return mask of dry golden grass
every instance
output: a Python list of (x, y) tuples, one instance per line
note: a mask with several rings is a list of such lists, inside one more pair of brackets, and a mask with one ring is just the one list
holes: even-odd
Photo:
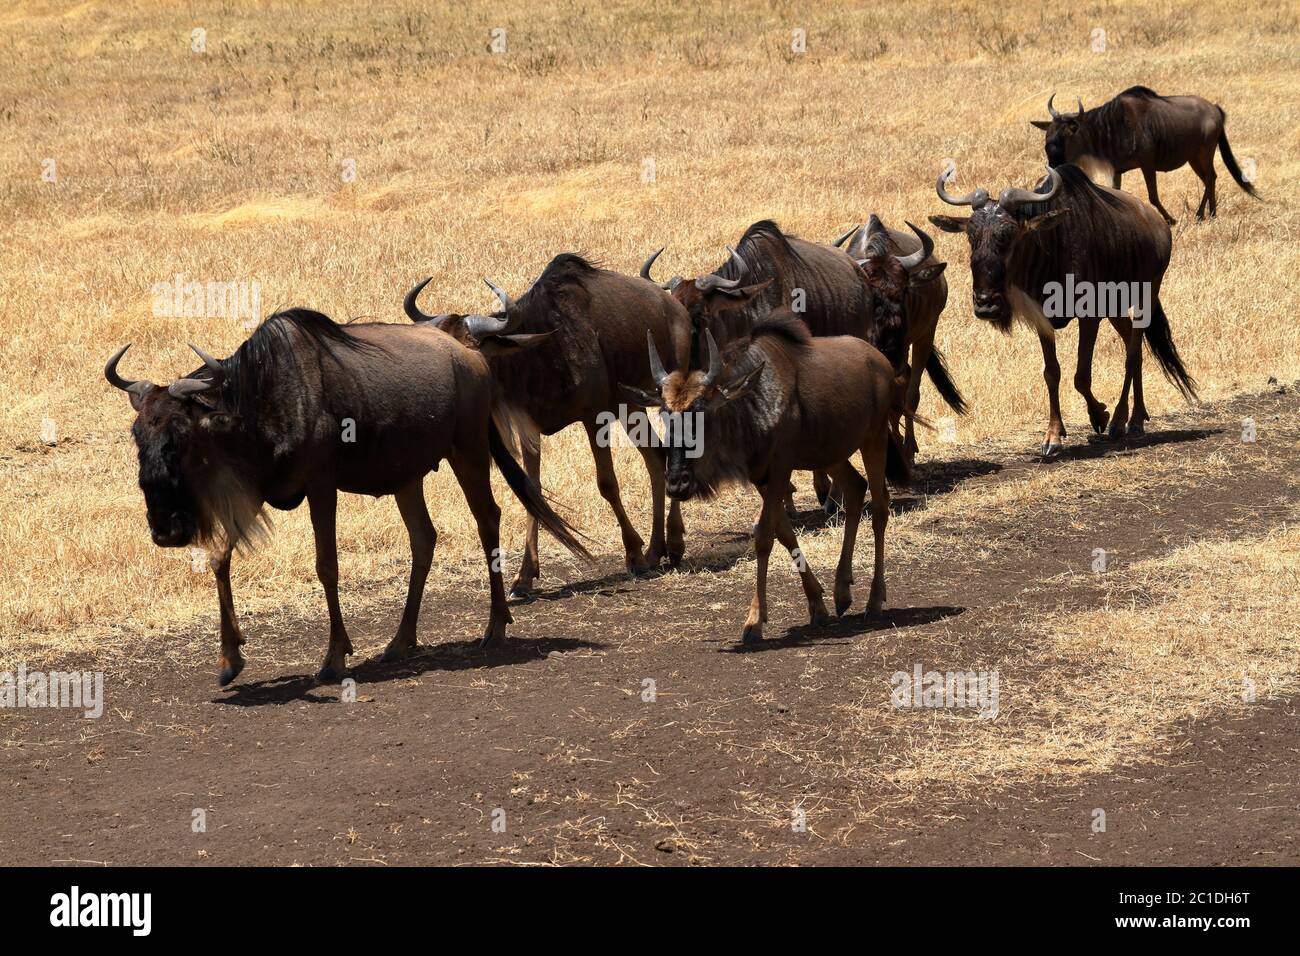
[[(14, 2), (0, 14), (0, 156), (4, 171), (0, 447), (0, 656), (102, 649), (156, 630), (216, 619), (209, 576), (190, 573), (187, 554), (154, 549), (146, 532), (125, 402), (99, 374), (111, 349), (134, 341), (124, 372), (166, 381), (193, 366), (187, 340), (226, 355), (247, 334), (239, 320), (155, 318), (150, 287), (173, 278), (259, 282), (264, 310), (300, 303), (334, 315), (402, 321), (399, 298), (415, 278), (435, 274), (428, 301), (455, 310), (485, 306), (484, 273), (517, 293), (556, 252), (578, 250), (630, 271), (650, 249), (668, 244), (663, 268), (686, 274), (712, 266), (749, 221), (771, 215), (796, 234), (827, 239), (875, 210), (891, 223), (940, 211), (930, 185), (943, 157), (957, 159), (960, 185), (1028, 184), (1041, 168), (1041, 135), (1029, 127), (1052, 89), (1093, 104), (1135, 82), (1223, 103), (1236, 156), (1255, 159), (1266, 204), (1252, 202), (1221, 174), (1219, 222), (1191, 223), (1200, 184), (1187, 169), (1160, 178), (1165, 204), (1181, 218), (1164, 300), (1186, 362), (1212, 398), (1300, 374), (1294, 184), (1300, 171), (1296, 8), (1288, 3), (1100, 3), (1048, 13), (1040, 4), (897, 3), (850, 10), (828, 4), (475, 4), (470, 10), (415, 3), (334, 4), (109, 2)], [(938, 338), (975, 410), (960, 432), (963, 442), (1001, 434), (1031, 444), (1046, 415), (1036, 344), (1024, 335), (1002, 339), (971, 318), (965, 241), (941, 237), (953, 292)], [(235, 568), (241, 611), (317, 606), (306, 510), (280, 518), (272, 545)], [(392, 503), (347, 499), (340, 514), (345, 609), (357, 607), (361, 582), (384, 581), (383, 600), (398, 593), (408, 550)], [(548, 441), (543, 481), (605, 550), (617, 548), (615, 526), (595, 492), (585, 442), (572, 432)], [(441, 533), (434, 580), (482, 588), (476, 545), (460, 496), (444, 473), (429, 479), (433, 515)], [(648, 523), (640, 458), (627, 451), (618, 458), (633, 518)], [(1100, 397), (1112, 402), (1119, 383), (1118, 345), (1105, 339), (1097, 375)], [(1153, 413), (1178, 407), (1173, 389), (1149, 376)], [(519, 547), (522, 510), (507, 504), (506, 545)], [(44, 417), (57, 423), (60, 445), (47, 449), (37, 438)], [(508, 53), (486, 51), (492, 27), (507, 29)], [(1069, 393), (1066, 421), (1081, 432), (1082, 404)], [(1107, 30), (1109, 52), (1089, 52), (1092, 28)], [(807, 29), (807, 53), (789, 52), (793, 28)], [(190, 51), (193, 29), (206, 29), (206, 54)], [(57, 182), (41, 179), (43, 160), (56, 161)], [(656, 182), (640, 178), (646, 157), (655, 160)], [(340, 178), (346, 160), (355, 160), (355, 182)], [(691, 522), (720, 521), (693, 507)]]

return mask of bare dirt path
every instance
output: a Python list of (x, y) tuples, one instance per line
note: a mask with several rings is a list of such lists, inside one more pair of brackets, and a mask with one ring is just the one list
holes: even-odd
[[(1080, 575), (1098, 542), (1129, 566), (1202, 538), (1249, 539), (1300, 514), (1300, 399), (1285, 388), (1153, 422), (1150, 435), (1125, 445), (1073, 439), (1063, 461), (1043, 465), (1027, 454), (998, 453), (925, 466), (917, 490), (895, 500), (927, 529), (928, 503), (965, 489), (973, 504), (1013, 492), (1048, 468), (1062, 479), (1030, 519), (973, 515), (989, 544), (977, 559), (939, 545), (914, 554), (891, 553), (888, 609), (880, 620), (860, 614), (869, 581), (858, 576), (855, 611), (826, 629), (808, 631), (796, 579), (773, 566), (770, 635), (757, 651), (736, 645), (753, 580), (743, 512), (724, 515), (725, 527), (688, 538), (692, 572), (630, 582), (609, 555), (593, 577), (551, 590), (516, 610), (510, 642), (483, 653), (471, 641), (438, 636), (474, 634), (487, 613), (482, 595), (447, 591), (426, 598), (421, 655), (398, 666), (373, 661), (398, 614), (354, 618), (356, 703), (310, 678), (324, 642), (321, 621), (245, 622), (253, 656), (238, 684), (218, 691), (211, 655), (143, 665), (107, 678), (108, 713), (96, 722), (62, 711), (14, 711), (0, 717), (0, 858), (13, 865), (73, 861), (114, 864), (715, 863), (1300, 863), (1293, 822), (1300, 803), (1300, 702), (1288, 693), (1181, 723), (1142, 758), (1097, 774), (1051, 776), (1005, 785), (996, 773), (970, 785), (905, 783), (895, 771), (927, 732), (923, 715), (887, 717), (891, 674), (919, 663), (997, 668), (1008, 691), (1033, 677), (1038, 614), (1067, 615), (1105, 600), (1105, 576)], [(1151, 495), (1082, 480), (1090, 461), (1138, 460)], [(1241, 419), (1258, 422), (1258, 443), (1241, 442)], [(270, 646), (287, 664), (276, 668), (256, 652)], [(1107, 810), (1106, 832), (1092, 832), (1096, 808)], [(206, 812), (206, 833), (191, 829), (196, 808)], [(990, 723), (1021, 720), (1014, 710)]]

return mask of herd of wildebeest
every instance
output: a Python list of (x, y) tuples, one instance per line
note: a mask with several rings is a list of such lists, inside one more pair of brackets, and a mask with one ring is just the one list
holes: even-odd
[[(680, 565), (685, 549), (681, 504), (734, 483), (752, 483), (762, 498), (753, 530), (758, 577), (742, 640), (759, 640), (767, 617), (766, 575), (774, 537), (791, 552), (815, 625), (828, 617), (821, 584), (802, 557), (788, 511), (792, 471), (811, 471), (819, 503), (843, 512), (843, 544), (833, 590), (837, 615), (850, 608), (855, 538), (869, 491), (875, 566), (866, 610), (878, 613), (886, 598), (883, 551), (891, 482), (905, 484), (911, 475), (922, 372), (956, 414), (967, 407), (933, 341), (948, 289), (932, 237), (908, 222), (909, 232), (889, 229), (875, 216), (828, 244), (799, 239), (767, 219), (750, 225), (719, 269), (693, 279), (652, 280), (656, 252), (633, 277), (601, 268), (570, 252), (557, 256), (518, 300), (489, 282), (501, 305), (493, 315), (427, 314), (416, 303), (427, 279), (406, 294), (405, 311), (414, 324), (338, 323), (299, 307), (271, 315), (225, 360), (193, 347), (203, 365), (165, 387), (120, 376), (121, 348), (105, 366), (107, 380), (130, 395), (149, 528), (157, 546), (206, 546), (220, 603), (220, 684), (229, 684), (245, 665), (229, 580), (232, 553), (266, 532), (265, 506), (287, 510), (309, 501), (319, 575), (329, 609), (330, 639), (319, 680), (338, 680), (353, 649), (339, 609), (335, 525), (337, 493), (394, 495), (410, 539), (412, 566), (405, 609), (383, 659), (399, 659), (416, 648), (416, 623), (437, 536), (425, 504), (423, 478), (448, 460), (473, 514), (489, 570), (491, 609), (483, 644), (501, 639), (511, 619), (501, 569), (498, 508), (489, 481), (493, 461), (529, 514), (527, 542), (511, 595), (528, 595), (539, 579), (538, 526), (587, 559), (580, 535), (553, 510), (539, 486), (540, 438), (579, 422), (587, 431), (600, 492), (617, 519), (630, 572)], [(969, 238), (975, 316), (1007, 332), (1017, 317), (1039, 333), (1051, 410), (1041, 454), (1055, 456), (1064, 438), (1054, 334), (1074, 313), (1043, 309), (1051, 283), (1142, 283), (1151, 295), (1146, 315), (1081, 313), (1076, 388), (1084, 398), (1092, 428), (1115, 439), (1144, 430), (1141, 345), (1144, 337), (1166, 377), (1189, 399), (1196, 388), (1175, 347), (1159, 293), (1172, 248), (1171, 219), (1158, 200), (1155, 174), (1190, 164), (1206, 185), (1197, 216), (1216, 215), (1214, 148), (1239, 186), (1255, 195), (1228, 148), (1222, 109), (1196, 96), (1165, 97), (1138, 86), (1093, 109), (1061, 114), (1047, 101), (1051, 119), (1033, 123), (1046, 131), (1047, 176), (1033, 189), (1006, 188), (995, 201), (982, 187), (954, 198), (947, 166), (935, 185), (943, 203), (971, 209), (968, 217), (930, 216), (934, 226)], [(602, 419), (628, 411), (659, 410), (660, 431), (639, 445), (654, 498), (649, 550), (625, 513)], [(1125, 381), (1113, 412), (1091, 392), (1092, 353), (1102, 318), (1110, 321), (1126, 347)], [(1141, 168), (1152, 205), (1119, 190), (1122, 173)], [(1111, 174), (1111, 188), (1092, 182), (1099, 170)], [(851, 461), (860, 452), (866, 480)]]

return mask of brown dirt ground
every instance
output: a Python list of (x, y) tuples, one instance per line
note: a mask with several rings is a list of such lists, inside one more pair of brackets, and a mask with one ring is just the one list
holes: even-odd
[[(688, 536), (692, 572), (631, 582), (611, 554), (587, 580), (562, 585), (555, 567), (540, 598), (516, 608), (511, 640), (490, 652), (440, 634), (472, 635), (487, 616), (482, 594), (445, 591), (426, 597), (420, 656), (396, 666), (374, 662), (399, 613), (351, 617), (358, 701), (342, 705), (336, 686), (317, 686), (310, 677), (325, 642), (320, 620), (244, 620), (251, 662), (235, 686), (217, 690), (212, 657), (158, 651), (157, 661), (107, 676), (109, 713), (93, 722), (63, 711), (22, 711), (0, 716), (0, 858), (13, 865), (76, 861), (115, 864), (835, 863), (840, 864), (1235, 864), (1300, 862), (1294, 822), (1300, 802), (1300, 701), (1284, 695), (1186, 724), (1143, 760), (1104, 774), (954, 795), (946, 786), (900, 795), (834, 774), (817, 774), (800, 753), (772, 746), (800, 726), (849, 759), (888, 751), (890, 740), (844, 740), (837, 730), (839, 708), (868, 692), (888, 693), (888, 675), (917, 661), (995, 661), (1012, 668), (1028, 615), (1048, 600), (1063, 613), (1095, 606), (1104, 585), (1081, 575), (1044, 596), (1043, 582), (1072, 570), (1100, 539), (1128, 562), (1159, 556), (1190, 540), (1258, 533), (1258, 515), (1294, 521), (1297, 484), (1237, 466), (1214, 482), (1169, 483), (1163, 499), (1144, 508), (1095, 491), (1089, 521), (1045, 507), (1031, 528), (988, 526), (988, 535), (1018, 542), (960, 567), (940, 553), (891, 556), (889, 605), (882, 619), (868, 620), (860, 611), (868, 582), (859, 575), (856, 610), (823, 631), (807, 631), (797, 581), (774, 563), (769, 637), (756, 652), (736, 646), (749, 595), (723, 573), (746, 558), (748, 512), (730, 515), (731, 530)], [(1273, 454), (1300, 461), (1300, 404), (1293, 389), (1277, 389), (1153, 422), (1150, 435), (1123, 446), (1072, 438), (1064, 460), (1050, 465), (1013, 454), (923, 466), (917, 491), (896, 498), (897, 508), (914, 508), (957, 487), (1004, 482), (1100, 455), (1142, 455), (1153, 469), (1174, 468), (1186, 454), (1241, 456), (1240, 419), (1248, 414), (1265, 423)], [(809, 832), (794, 832), (779, 807), (809, 809)], [(192, 809), (207, 809), (207, 833), (191, 833)], [(1091, 812), (1107, 809), (1107, 832), (1091, 833)], [(656, 681), (657, 702), (640, 700), (645, 677)], [(491, 829), (494, 807), (505, 812), (506, 832)]]

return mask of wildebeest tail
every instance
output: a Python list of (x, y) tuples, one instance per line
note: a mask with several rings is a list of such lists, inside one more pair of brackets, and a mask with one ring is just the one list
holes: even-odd
[[(1218, 142), (1219, 150), (1225, 166), (1237, 184), (1245, 191), (1256, 199), (1260, 199), (1253, 185), (1245, 179), (1231, 150), (1226, 134), (1226, 127), (1222, 127)], [(1226, 119), (1226, 115), (1220, 107), (1221, 123)]]
[(532, 517), (549, 533), (574, 554), (588, 561), (592, 560), (591, 555), (578, 539), (579, 533), (553, 510), (547, 502), (541, 490), (528, 476), (510, 454), (495, 422), (489, 421), (489, 444), (492, 457), (511, 490)]
[(960, 415), (966, 414), (968, 410), (968, 405), (950, 376), (944, 357), (938, 349), (933, 349), (926, 365), (926, 371), (933, 384), (940, 395), (953, 411)]
[(1167, 317), (1160, 303), (1155, 301), (1150, 325), (1145, 329), (1145, 337), (1166, 378), (1189, 400), (1197, 398), (1197, 384), (1187, 371), (1172, 339)]
[(900, 438), (895, 428), (888, 428), (889, 436), (886, 458), (886, 479), (900, 488), (910, 486), (912, 479), (911, 469)]

